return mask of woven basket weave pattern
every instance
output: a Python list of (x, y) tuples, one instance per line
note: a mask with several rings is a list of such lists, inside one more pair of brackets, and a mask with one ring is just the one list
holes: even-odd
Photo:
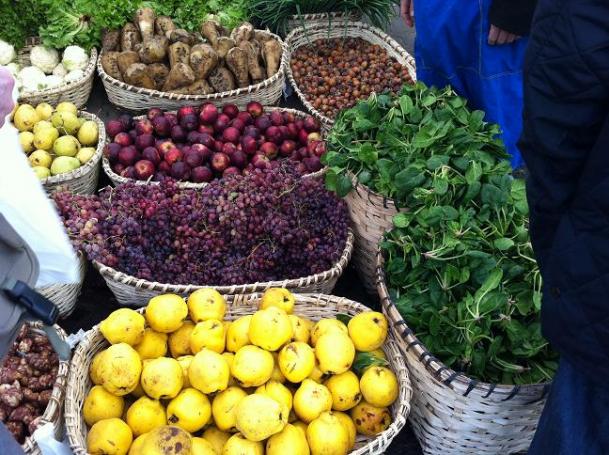
[(106, 136), (105, 127), (102, 121), (96, 116), (87, 112), (81, 111), (78, 115), (88, 120), (92, 120), (96, 122), (98, 127), (98, 144), (95, 153), (92, 158), (76, 170), (66, 173), (53, 176), (41, 181), (46, 192), (50, 194), (59, 188), (67, 190), (77, 194), (93, 194), (97, 187), (100, 169), (100, 163), (106, 141)]
[(414, 431), (425, 453), (432, 454), (505, 454), (526, 451), (532, 441), (545, 401), (549, 385), (541, 384), (517, 386), (490, 384), (477, 381), (449, 368), (427, 351), (408, 326), (391, 300), (386, 286), (383, 257), (380, 251), (377, 256), (377, 283), (383, 311), (397, 332), (396, 337), (410, 372), (414, 394), (410, 419)]
[(165, 92), (137, 87), (125, 83), (113, 78), (104, 71), (101, 62), (101, 54), (97, 66), (97, 70), (107, 93), (109, 101), (116, 106), (131, 111), (143, 111), (153, 107), (168, 110), (175, 110), (182, 106), (210, 102), (216, 105), (222, 105), (232, 103), (243, 109), (250, 101), (255, 100), (264, 105), (275, 105), (282, 96), (285, 83), (285, 70), (287, 66), (287, 49), (284, 42), (277, 36), (268, 32), (263, 32), (272, 36), (282, 44), (282, 56), (278, 72), (260, 83), (246, 87), (226, 92), (222, 92), (206, 95), (187, 95)]
[(227, 286), (203, 286), (163, 284), (133, 277), (94, 261), (93, 265), (97, 269), (120, 304), (125, 306), (136, 307), (145, 306), (152, 297), (165, 293), (174, 293), (182, 295), (187, 295), (194, 291), (203, 287), (212, 287), (222, 294), (229, 295), (260, 292), (273, 287), (287, 288), (294, 292), (303, 293), (321, 293), (330, 294), (350, 260), (353, 248), (353, 233), (349, 231), (344, 251), (338, 262), (330, 269), (324, 272), (302, 278), (279, 281)]
[[(35, 106), (40, 103), (45, 102), (54, 106), (61, 102), (71, 102), (79, 108), (85, 107), (92, 90), (94, 76), (97, 59), (97, 50), (93, 47), (90, 52), (90, 57), (87, 66), (83, 71), (84, 77), (77, 81), (41, 91), (21, 94), (18, 100), (19, 103), (27, 103)], [(18, 62), (22, 67), (31, 65), (29, 55), (32, 47), (41, 43), (39, 38), (29, 38), (25, 46), (19, 51)]]
[(376, 256), (379, 242), (386, 231), (392, 227), (392, 219), (399, 211), (392, 200), (383, 197), (357, 182), (357, 178), (353, 178), (354, 189), (345, 197), (352, 221), (352, 228), (355, 234), (355, 245), (353, 260), (357, 271), (367, 292), (372, 295), (376, 295), (377, 290), (376, 283)]
[(75, 308), (85, 277), (87, 263), (82, 252), (78, 254), (79, 282), (71, 284), (55, 284), (35, 289), (41, 294), (53, 302), (58, 307), (60, 319), (64, 319), (71, 315)]
[[(107, 158), (103, 156), (102, 161), (102, 166), (105, 173), (115, 186), (129, 182), (140, 185), (153, 184), (157, 184), (157, 182), (136, 180), (120, 176), (113, 171)], [(305, 112), (293, 109), (269, 106), (265, 106), (265, 112), (277, 111), (284, 112), (289, 112), (293, 114), (298, 118), (304, 118), (307, 114)], [(208, 184), (206, 183), (182, 182), (178, 182), (178, 187), (184, 189), (200, 189), (206, 186)], [(315, 173), (305, 175), (305, 177), (320, 177), (323, 173), (323, 169)], [(145, 116), (134, 117), (136, 120), (145, 118)], [(321, 135), (324, 135), (323, 130)]]
[(291, 31), (296, 28), (305, 26), (305, 28), (319, 26), (343, 26), (344, 28), (345, 23), (350, 22), (359, 21), (361, 18), (361, 14), (357, 13), (329, 12), (331, 13), (322, 13), (295, 15), (291, 16), (286, 25), (287, 30)]
[(324, 22), (312, 24), (294, 29), (286, 38), (287, 54), (286, 72), (290, 83), (301, 101), (312, 114), (328, 129), (333, 125), (334, 120), (326, 116), (315, 108), (309, 101), (306, 95), (301, 91), (294, 78), (291, 68), (291, 57), (293, 52), (302, 46), (308, 45), (320, 39), (352, 37), (353, 38), (360, 38), (370, 43), (378, 45), (387, 51), (389, 55), (397, 60), (397, 62), (407, 67), (412, 81), (416, 80), (415, 64), (412, 56), (390, 36), (378, 29), (361, 22), (342, 22), (335, 25)]
[[(87, 429), (81, 411), (87, 393), (92, 386), (89, 376), (89, 367), (95, 354), (108, 346), (100, 332), (98, 326), (94, 326), (86, 335), (75, 351), (72, 361), (66, 400), (65, 418), (68, 438), (75, 455), (85, 455)], [(359, 437), (352, 455), (375, 454), (382, 454), (404, 426), (410, 409), (410, 402), (412, 395), (408, 372), (403, 357), (399, 351), (394, 335), (390, 333), (383, 348), (392, 369), (398, 378), (400, 388), (398, 398), (391, 408), (393, 421), (389, 428), (374, 438)], [(321, 294), (302, 295), (296, 294), (294, 313), (315, 320), (331, 317), (338, 314), (356, 315), (369, 309), (356, 302), (343, 298)], [(227, 320), (232, 320), (245, 315), (253, 314), (257, 308), (261, 294), (250, 294), (248, 295), (227, 296), (228, 303)], [(143, 312), (144, 308), (137, 311)]]
[[(50, 422), (53, 425), (55, 438), (61, 441), (64, 430), (63, 409), (70, 362), (60, 360), (57, 376), (49, 402), (41, 418), (40, 426)], [(42, 453), (33, 437), (28, 437), (22, 445), (23, 452), (28, 455), (41, 455)], [(53, 326), (61, 339), (66, 341), (66, 334), (58, 325)], [(33, 329), (42, 329), (42, 323), (40, 322), (27, 322)]]

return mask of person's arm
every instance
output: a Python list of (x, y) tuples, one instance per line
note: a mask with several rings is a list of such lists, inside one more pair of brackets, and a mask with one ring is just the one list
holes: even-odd
[(492, 25), (508, 34), (519, 36), (524, 36), (529, 34), (534, 12), (537, 4), (537, 0), (493, 0), (489, 12), (489, 20)]
[[(609, 16), (609, 4), (596, 3), (592, 9), (591, 0), (553, 5), (547, 4), (551, 11), (540, 10), (533, 26), (524, 69), (524, 112), (523, 131), (519, 147), (529, 172), (527, 189), (530, 208), (531, 236), (538, 260), (543, 267), (547, 252), (553, 244), (558, 224), (568, 211), (573, 201), (587, 159), (598, 137), (601, 128), (609, 112), (609, 49), (608, 43), (609, 31), (605, 25), (599, 25), (599, 18), (606, 23)], [(554, 10), (562, 6), (567, 10), (558, 13)]]

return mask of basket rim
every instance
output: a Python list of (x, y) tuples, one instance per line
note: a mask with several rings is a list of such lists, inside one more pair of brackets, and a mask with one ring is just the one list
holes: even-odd
[(108, 83), (120, 89), (158, 99), (193, 101), (201, 101), (221, 99), (251, 93), (269, 86), (279, 81), (284, 78), (287, 64), (287, 50), (286, 43), (277, 35), (267, 30), (255, 30), (270, 35), (280, 43), (282, 48), (282, 54), (278, 71), (270, 77), (256, 84), (240, 88), (234, 90), (203, 95), (193, 95), (179, 94), (171, 92), (164, 92), (154, 89), (148, 89), (134, 86), (118, 80), (107, 74), (103, 68), (102, 63), (102, 57), (104, 52), (102, 49), (97, 62), (97, 71), (103, 83)]
[(89, 120), (95, 121), (98, 127), (98, 142), (96, 151), (92, 157), (85, 164), (74, 170), (67, 173), (59, 174), (55, 176), (51, 176), (40, 180), (40, 182), (43, 186), (56, 185), (74, 180), (83, 176), (91, 172), (98, 164), (103, 154), (103, 150), (107, 140), (106, 135), (105, 126), (101, 119), (94, 114), (83, 110), (79, 110), (78, 115)]
[[(310, 103), (305, 95), (300, 89), (294, 78), (291, 68), (291, 57), (293, 52), (304, 45), (295, 46), (293, 42), (295, 38), (319, 30), (327, 30), (331, 28), (331, 24), (321, 23), (316, 23), (304, 27), (300, 26), (291, 31), (287, 36), (285, 41), (287, 50), (286, 54), (286, 74), (291, 85), (300, 100), (311, 113), (325, 126), (329, 128), (335, 123), (335, 119), (331, 119), (319, 111)], [(341, 26), (348, 37), (355, 33), (353, 37), (357, 37), (367, 41), (365, 36), (358, 35), (357, 32), (361, 30), (376, 36), (387, 44), (406, 61), (406, 66), (413, 81), (416, 81), (415, 62), (414, 58), (394, 39), (382, 30), (360, 21), (344, 21)]]
[(328, 12), (314, 13), (292, 14), (289, 18), (293, 20), (293, 19), (300, 20), (300, 19), (309, 20), (324, 19), (329, 17), (348, 18), (357, 18), (361, 17), (361, 13), (354, 11), (332, 11)]
[[(393, 354), (389, 357), (390, 367), (398, 377), (399, 391), (398, 399), (392, 405), (397, 409), (394, 416), (392, 412), (392, 422), (387, 429), (373, 437), (368, 437), (366, 444), (349, 452), (352, 455), (359, 455), (385, 452), (378, 452), (375, 445), (379, 444), (382, 448), (386, 448), (405, 426), (411, 407), (413, 392), (412, 383), (406, 361), (401, 353), (396, 334), (390, 329), (383, 347)], [(77, 455), (85, 454), (86, 450), (79, 445), (75, 437), (79, 429), (81, 412), (74, 399), (75, 394), (71, 393), (73, 388), (78, 388), (77, 378), (73, 377), (77, 371), (86, 368), (88, 376), (88, 365), (81, 359), (90, 349), (95, 337), (99, 336), (99, 323), (88, 330), (75, 350), (70, 365), (70, 374), (66, 390), (65, 413), (66, 432), (71, 447)], [(355, 312), (359, 313), (373, 310), (358, 302), (342, 297), (327, 294), (313, 293), (293, 293), (296, 303), (324, 309), (328, 304), (347, 305)], [(248, 307), (257, 308), (251, 303), (258, 301), (263, 293), (253, 293), (237, 295), (224, 295), (227, 302), (227, 309)], [(146, 307), (136, 309), (140, 314), (144, 312)]]
[[(121, 176), (113, 171), (106, 156), (102, 156), (102, 167), (105, 173), (114, 185), (129, 183), (140, 185), (158, 184), (158, 182), (138, 180)], [(264, 106), (264, 111), (276, 111), (292, 113), (293, 115), (304, 116), (310, 115), (307, 112), (291, 108), (287, 108), (275, 106)], [(208, 182), (200, 183), (178, 181), (178, 188), (185, 189), (201, 189), (208, 185)], [(325, 168), (322, 168), (321, 170), (314, 173), (306, 174), (302, 177), (308, 178), (320, 176), (322, 175)], [(139, 116), (133, 117), (134, 120), (140, 120), (146, 117), (144, 114)], [(323, 129), (320, 132), (322, 139), (325, 135)], [(170, 110), (165, 113), (174, 113), (177, 111)]]
[[(71, 360), (64, 360), (58, 359), (58, 369), (56, 379), (53, 386), (51, 397), (44, 412), (41, 416), (41, 420), (39, 427), (47, 423), (53, 424), (56, 430), (58, 424), (63, 417), (62, 408), (65, 398), (69, 373), (69, 368)], [(24, 442), (21, 446), (24, 450), (27, 453), (37, 447), (37, 443), (33, 435), (26, 438)], [(65, 342), (67, 339), (67, 333), (56, 323), (53, 327), (61, 340)], [(41, 329), (44, 324), (40, 321), (26, 321), (26, 323), (35, 329)]]
[(406, 207), (400, 207), (396, 204), (395, 199), (385, 196), (373, 190), (369, 187), (359, 182), (356, 175), (352, 171), (348, 170), (347, 173), (352, 179), (353, 187), (350, 191), (354, 191), (361, 197), (360, 191), (365, 192), (370, 203), (374, 204), (371, 198), (374, 197), (383, 201), (383, 207), (388, 209), (391, 204), (396, 210), (401, 211), (406, 210)]
[(486, 392), (485, 399), (492, 394), (508, 396), (501, 401), (508, 401), (520, 394), (529, 394), (536, 397), (532, 399), (531, 403), (544, 399), (549, 391), (550, 382), (517, 385), (489, 383), (472, 378), (464, 373), (453, 370), (432, 354), (418, 338), (397, 309), (389, 294), (385, 278), (384, 263), (384, 258), (380, 246), (377, 250), (376, 269), (377, 288), (382, 306), (386, 315), (391, 321), (399, 337), (406, 345), (406, 350), (412, 350), (420, 363), (424, 364), (426, 370), (441, 384), (458, 392), (464, 390), (462, 395), (467, 396), (474, 389)]
[[(69, 91), (77, 87), (84, 85), (93, 77), (98, 57), (97, 49), (93, 46), (90, 51), (90, 56), (87, 65), (83, 71), (83, 77), (75, 82), (69, 83), (62, 83), (62, 85), (43, 90), (31, 92), (24, 92), (19, 94), (18, 102), (34, 97), (46, 97), (61, 94)], [(33, 46), (41, 44), (41, 41), (39, 37), (29, 37), (27, 44), (19, 51), (29, 53)]]
[(92, 261), (93, 265), (104, 279), (122, 283), (122, 284), (152, 291), (171, 292), (178, 294), (184, 294), (202, 288), (213, 288), (225, 295), (254, 293), (256, 289), (275, 287), (283, 288), (329, 280), (335, 277), (340, 276), (347, 266), (352, 255), (354, 244), (354, 232), (349, 227), (345, 246), (338, 261), (329, 269), (323, 272), (305, 277), (284, 280), (241, 284), (242, 285), (225, 285), (221, 286), (207, 285), (180, 285), (154, 282), (132, 276), (108, 266), (104, 265), (97, 261)]

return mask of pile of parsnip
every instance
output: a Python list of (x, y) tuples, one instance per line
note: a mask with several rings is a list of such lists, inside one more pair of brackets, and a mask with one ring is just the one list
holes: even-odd
[(177, 28), (170, 17), (164, 16), (155, 17), (154, 11), (149, 8), (142, 8), (136, 11), (133, 22), (126, 23), (121, 30), (113, 30), (106, 33), (103, 39), (103, 50), (101, 61), (104, 71), (112, 77), (134, 86), (166, 92), (196, 95), (202, 95), (228, 91), (258, 83), (277, 73), (281, 65), (282, 47), (280, 42), (267, 33), (255, 30), (250, 23), (245, 22), (230, 32), (215, 21), (204, 21), (197, 33)]

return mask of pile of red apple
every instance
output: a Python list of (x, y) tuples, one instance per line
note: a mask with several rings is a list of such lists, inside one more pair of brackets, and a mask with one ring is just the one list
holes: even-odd
[(289, 159), (297, 162), (298, 169), (304, 174), (319, 171), (322, 167), (320, 160), (326, 149), (325, 144), (321, 139), (320, 126), (316, 119), (310, 116), (297, 117), (293, 113), (276, 110), (265, 112), (262, 105), (251, 101), (243, 112), (235, 104), (227, 104), (221, 110), (211, 103), (206, 103), (199, 108), (191, 106), (182, 107), (175, 113), (163, 111), (157, 108), (150, 109), (145, 117), (133, 119), (129, 114), (107, 122), (106, 129), (112, 142), (105, 146), (105, 155), (113, 171), (117, 174), (130, 179), (161, 181), (166, 178), (201, 183), (229, 175), (246, 174), (256, 168), (263, 169), (277, 167), (280, 159)]

